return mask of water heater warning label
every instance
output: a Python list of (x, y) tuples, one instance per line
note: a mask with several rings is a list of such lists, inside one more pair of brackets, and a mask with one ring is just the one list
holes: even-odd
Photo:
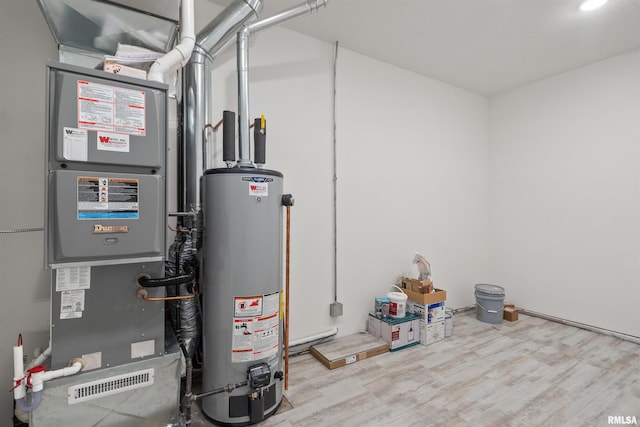
[(262, 313), (262, 308), (263, 296), (259, 296), (255, 297), (235, 297), (235, 304), (234, 317), (251, 317), (263, 314)]
[(279, 292), (272, 294), (255, 297), (234, 297), (234, 310), (232, 344), (232, 362), (237, 363), (256, 361), (275, 355), (278, 349), (279, 341), (279, 306), (280, 296)]
[(139, 219), (139, 180), (135, 179), (128, 179), (97, 177), (77, 177), (77, 217), (79, 220), (110, 219)]

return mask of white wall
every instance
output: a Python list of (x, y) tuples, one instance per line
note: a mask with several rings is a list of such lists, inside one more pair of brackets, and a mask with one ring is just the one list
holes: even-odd
[[(351, 334), (365, 328), (367, 314), (373, 307), (373, 297), (386, 294), (398, 275), (409, 267), (416, 250), (432, 261), (436, 284), (448, 290), (448, 302), (453, 308), (473, 303), (473, 283), (487, 278), (488, 189), (487, 184), (488, 145), (488, 105), (485, 97), (467, 92), (345, 50), (339, 50), (337, 81), (338, 181), (338, 299), (344, 306), (344, 316), (336, 318), (329, 317), (329, 306), (333, 299), (332, 254), (332, 136), (331, 127), (333, 46), (279, 27), (255, 36), (250, 54), (251, 110), (253, 118), (264, 112), (268, 120), (267, 166), (285, 173), (285, 190), (296, 195), (292, 227), (291, 340), (339, 327), (340, 335)], [(226, 53), (218, 60), (214, 72), (216, 109), (236, 109), (235, 58)]]
[(508, 300), (527, 309), (640, 337), (640, 187), (640, 51), (633, 51), (494, 97), (490, 101), (490, 126), (491, 149), (490, 162), (491, 222), (490, 231), (491, 275), (495, 283), (505, 286)]
[[(284, 191), (295, 196), (295, 204), (291, 212), (291, 308), (290, 339), (294, 339), (327, 330), (332, 327), (328, 313), (331, 294), (331, 145), (331, 68), (332, 46), (325, 43), (282, 28), (276, 28), (254, 36), (251, 41), (250, 60), (250, 108), (251, 120), (264, 114), (267, 121), (266, 167), (284, 173)], [(237, 85), (235, 47), (215, 60), (214, 79), (214, 117), (221, 118), (223, 109), (237, 110)], [(217, 166), (221, 165), (218, 145)]]
[[(0, 172), (3, 176), (0, 180), (0, 229), (43, 228), (44, 207), (45, 66), (47, 59), (57, 57), (56, 46), (36, 2), (30, 1), (11, 0), (2, 3), (0, 15), (0, 57), (2, 61), (0, 88), (2, 99), (0, 103)], [(22, 333), (25, 345), (25, 355), (31, 355), (35, 346), (47, 347), (49, 334), (49, 291), (48, 277), (43, 268), (43, 232), (38, 231), (18, 234), (0, 234), (0, 287), (2, 294), (0, 298), (0, 381), (8, 386), (13, 375), (12, 346), (17, 344), (18, 333)], [(0, 425), (10, 425), (13, 412), (12, 394), (5, 391), (0, 398)]]
[(340, 50), (338, 74), (338, 182), (339, 298), (345, 304), (344, 331), (350, 334), (362, 328), (375, 296), (385, 295), (398, 276), (409, 267), (415, 251), (419, 252), (431, 262), (435, 285), (447, 290), (447, 305), (456, 308), (473, 303), (473, 284), (487, 279), (488, 188), (487, 183), (488, 149), (488, 106), (486, 98), (345, 50)]

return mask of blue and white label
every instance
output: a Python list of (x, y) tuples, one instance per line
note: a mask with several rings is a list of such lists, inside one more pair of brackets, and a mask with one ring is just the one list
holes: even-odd
[(127, 219), (139, 219), (139, 179), (131, 179), (100, 177), (77, 177), (77, 219), (82, 220)]

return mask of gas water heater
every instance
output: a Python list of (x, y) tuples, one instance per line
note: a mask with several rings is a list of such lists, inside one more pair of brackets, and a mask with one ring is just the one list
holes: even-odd
[(254, 168), (237, 167), (206, 170), (202, 180), (203, 210), (203, 256), (206, 261), (202, 266), (203, 300), (203, 352), (204, 356), (203, 391), (221, 391), (203, 399), (202, 408), (205, 414), (216, 422), (233, 425), (254, 423), (275, 412), (282, 399), (282, 378), (283, 314), (280, 307), (282, 281), (283, 225), (283, 175), (276, 171)]

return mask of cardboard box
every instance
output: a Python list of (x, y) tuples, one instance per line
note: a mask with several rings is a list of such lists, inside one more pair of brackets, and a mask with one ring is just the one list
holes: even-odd
[(408, 301), (407, 305), (408, 311), (419, 316), (420, 316), (421, 320), (430, 323), (437, 321), (441, 321), (445, 320), (445, 302), (439, 302), (432, 304), (427, 305), (423, 304), (413, 301)]
[(444, 339), (445, 335), (445, 329), (444, 320), (436, 322), (429, 323), (422, 321), (420, 323), (420, 344), (425, 345), (429, 345), (440, 341)]
[(446, 301), (446, 291), (439, 289), (435, 289), (435, 293), (428, 293), (424, 294), (417, 292), (415, 292), (410, 289), (412, 281), (415, 282), (420, 282), (413, 279), (403, 278), (401, 282), (401, 286), (403, 290), (407, 295), (409, 300), (417, 302), (425, 305), (434, 304), (438, 302), (442, 302)]
[(420, 337), (419, 333), (420, 325), (420, 317), (411, 313), (407, 313), (404, 318), (395, 318), (389, 317), (380, 319), (381, 333), (381, 339), (389, 344), (389, 350), (394, 351), (418, 344)]
[(509, 321), (517, 321), (518, 319), (518, 313), (517, 309), (514, 308), (516, 307), (507, 307), (506, 304), (503, 310), (503, 319)]
[(310, 353), (314, 356), (329, 369), (333, 369), (384, 353), (389, 352), (389, 346), (382, 340), (371, 336), (365, 333), (361, 333), (353, 335), (346, 336), (310, 347)]
[(433, 285), (430, 279), (420, 280), (412, 279), (408, 278), (404, 278), (404, 287), (414, 292), (423, 294), (430, 293), (433, 289)]
[(369, 313), (369, 315), (367, 323), (367, 332), (373, 336), (377, 338), (381, 338), (381, 318), (377, 317), (374, 313)]
[(105, 61), (103, 66), (103, 70), (107, 72), (121, 75), (133, 77), (146, 80), (147, 79), (147, 75), (146, 71), (128, 66), (120, 64), (110, 61)]

